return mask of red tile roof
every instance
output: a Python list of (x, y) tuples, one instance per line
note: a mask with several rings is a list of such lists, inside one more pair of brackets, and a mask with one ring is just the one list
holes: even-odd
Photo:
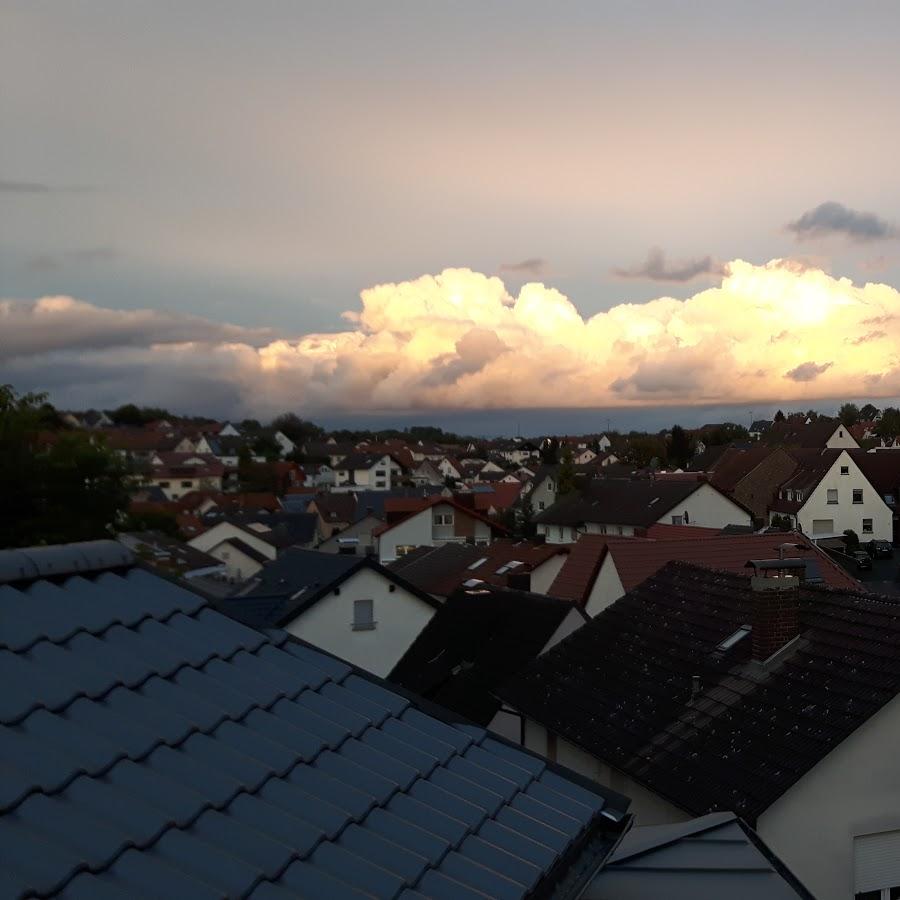
[(474, 500), (474, 508), (479, 511), (485, 512), (491, 508), (498, 510), (506, 510), (517, 502), (523, 486), (521, 482), (513, 483), (498, 482), (491, 485), (492, 492), (477, 492), (473, 494)]
[(641, 536), (657, 540), (694, 540), (711, 537), (721, 534), (721, 529), (687, 525), (677, 525), (657, 523), (646, 528)]
[(636, 541), (618, 538), (608, 539), (607, 550), (612, 556), (619, 576), (626, 591), (634, 588), (672, 560), (688, 562), (710, 569), (747, 574), (745, 566), (749, 559), (778, 558), (778, 547), (785, 543), (801, 544), (801, 549), (785, 549), (785, 558), (817, 559), (822, 578), (829, 587), (859, 590), (861, 585), (803, 535), (798, 533), (762, 534), (712, 536), (693, 542), (681, 540)]

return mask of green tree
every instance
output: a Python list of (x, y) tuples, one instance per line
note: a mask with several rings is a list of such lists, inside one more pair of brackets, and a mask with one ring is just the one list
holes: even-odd
[(692, 443), (689, 436), (682, 427), (678, 425), (674, 425), (671, 430), (667, 443), (666, 450), (668, 463), (675, 466), (682, 467), (686, 465), (692, 455), (693, 449)]
[(892, 439), (900, 433), (900, 410), (893, 407), (886, 407), (882, 412), (882, 417), (878, 424), (877, 432), (880, 437), (888, 439)]
[(111, 527), (128, 505), (125, 467), (116, 456), (82, 432), (47, 432), (43, 427), (47, 419), (46, 396), (41, 394), (17, 394), (9, 384), (0, 388), (0, 548), (90, 540), (109, 536)]
[(559, 462), (559, 439), (552, 437), (546, 441), (541, 451), (541, 458), (543, 463), (552, 465)]
[(862, 421), (872, 421), (876, 419), (880, 413), (879, 409), (871, 403), (866, 403), (859, 411), (859, 416)]
[(182, 536), (175, 514), (166, 510), (147, 510), (139, 513), (130, 512), (123, 516), (117, 526), (117, 531), (122, 532), (149, 531), (157, 531), (180, 540)]
[(567, 447), (563, 453), (557, 478), (557, 496), (563, 496), (572, 492), (575, 490), (575, 468), (571, 449)]
[(522, 499), (518, 512), (518, 526), (517, 535), (526, 538), (533, 537), (536, 532), (536, 526), (533, 521), (534, 515), (534, 510), (530, 492)]
[(252, 440), (252, 448), (254, 455), (265, 457), (269, 461), (274, 461), (280, 459), (281, 453), (281, 447), (272, 435), (263, 431)]
[(276, 430), (280, 431), (287, 437), (296, 444), (302, 444), (308, 441), (321, 439), (325, 433), (321, 427), (309, 421), (304, 420), (295, 414), (289, 412), (281, 415), (272, 420), (271, 427)]
[(843, 531), (844, 541), (847, 551), (851, 553), (859, 549), (860, 543), (857, 533), (851, 529), (847, 529)]
[(774, 422), (784, 422), (786, 418), (782, 410), (779, 409), (776, 413), (774, 417)]
[(838, 412), (838, 418), (844, 426), (849, 427), (857, 423), (860, 418), (860, 410), (856, 404), (848, 402), (842, 405)]

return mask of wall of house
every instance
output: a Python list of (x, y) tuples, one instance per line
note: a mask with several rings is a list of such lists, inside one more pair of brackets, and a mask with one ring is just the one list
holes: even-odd
[(847, 428), (840, 425), (826, 443), (826, 447), (830, 449), (858, 449), (859, 445)]
[[(375, 570), (364, 568), (343, 582), (338, 588), (339, 593), (329, 593), (287, 626), (287, 631), (381, 677), (387, 676), (434, 614), (434, 607), (393, 583)], [(373, 599), (375, 628), (370, 630), (353, 630), (353, 602), (360, 599)]]
[[(797, 513), (797, 522), (805, 534), (812, 536), (825, 535), (824, 531), (814, 530), (814, 522), (833, 521), (833, 534), (841, 535), (845, 529), (853, 529), (862, 540), (875, 539), (893, 540), (893, 517), (890, 509), (865, 477), (850, 455), (842, 452), (827, 474), (817, 486)], [(855, 505), (852, 501), (852, 489), (863, 489), (863, 503)], [(873, 532), (864, 534), (862, 530), (862, 518), (871, 518), (873, 522)], [(829, 504), (826, 499), (829, 488), (838, 491), (838, 504)], [(840, 475), (841, 466), (847, 466), (850, 472), (846, 475)]]
[(245, 554), (241, 550), (226, 542), (222, 542), (208, 551), (210, 555), (225, 564), (227, 577), (239, 583), (253, 577), (263, 567), (260, 563)]
[(316, 549), (322, 552), (335, 553), (340, 552), (341, 544), (341, 539), (356, 538), (358, 542), (355, 546), (355, 555), (365, 556), (368, 547), (374, 547), (375, 541), (372, 535), (372, 530), (384, 524), (379, 520), (373, 517), (367, 517), (357, 522), (352, 524), (336, 535), (322, 542)]
[(548, 544), (567, 544), (574, 543), (580, 535), (574, 526), (557, 525), (553, 524), (539, 523), (536, 527), (537, 534), (544, 535)]
[(391, 561), (397, 558), (396, 550), (397, 546), (407, 545), (418, 546), (431, 544), (431, 535), (432, 509), (425, 509), (401, 522), (379, 536), (378, 540), (379, 548), (379, 558), (382, 563)]
[(617, 570), (611, 553), (607, 552), (587, 599), (584, 610), (593, 618), (622, 596), (624, 595), (625, 590)]
[(551, 506), (556, 501), (556, 485), (555, 478), (545, 477), (534, 486), (531, 495), (531, 500), (534, 512), (537, 513)]
[(586, 621), (580, 609), (573, 608), (564, 618), (542, 649), (541, 654), (550, 649), (585, 624)]
[(551, 557), (531, 571), (530, 586), (531, 591), (535, 593), (546, 594), (550, 586), (555, 579), (567, 558), (567, 554), (563, 551)]
[(237, 538), (243, 541), (270, 559), (275, 559), (276, 551), (273, 546), (252, 533), (239, 528), (228, 522), (221, 522), (205, 532), (190, 539), (187, 543), (191, 546), (205, 552), (211, 552), (212, 548), (217, 546), (229, 538)]
[(752, 517), (734, 502), (709, 484), (703, 484), (681, 503), (669, 510), (657, 520), (658, 523), (671, 524), (673, 516), (683, 515), (687, 511), (690, 525), (722, 528), (729, 524), (752, 525)]
[(591, 523), (585, 523), (584, 533), (591, 534), (598, 534), (618, 536), (633, 536), (635, 533), (635, 527), (630, 525), (623, 525), (616, 523), (609, 524)]
[(759, 817), (756, 827), (763, 839), (819, 900), (842, 900), (853, 895), (853, 836), (900, 829), (900, 772), (897, 765), (897, 748), (900, 744), (900, 697), (895, 697), (822, 760)]
[(525, 747), (572, 770), (631, 798), (630, 812), (635, 818), (635, 825), (669, 824), (689, 820), (692, 816), (616, 769), (610, 767), (590, 754), (559, 736), (548, 742), (548, 732), (542, 725), (526, 717), (525, 724)]

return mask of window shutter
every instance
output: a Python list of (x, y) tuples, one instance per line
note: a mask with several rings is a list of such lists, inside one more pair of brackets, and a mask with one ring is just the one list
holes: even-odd
[(854, 865), (855, 893), (882, 889), (900, 885), (900, 830), (859, 836), (854, 839)]

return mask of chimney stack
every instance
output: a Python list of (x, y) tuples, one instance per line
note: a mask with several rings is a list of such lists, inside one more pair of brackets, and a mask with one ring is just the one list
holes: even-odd
[(753, 659), (763, 663), (800, 634), (799, 606), (799, 572), (805, 571), (805, 561), (800, 559), (751, 560), (755, 573), (750, 580), (754, 598), (751, 635)]

